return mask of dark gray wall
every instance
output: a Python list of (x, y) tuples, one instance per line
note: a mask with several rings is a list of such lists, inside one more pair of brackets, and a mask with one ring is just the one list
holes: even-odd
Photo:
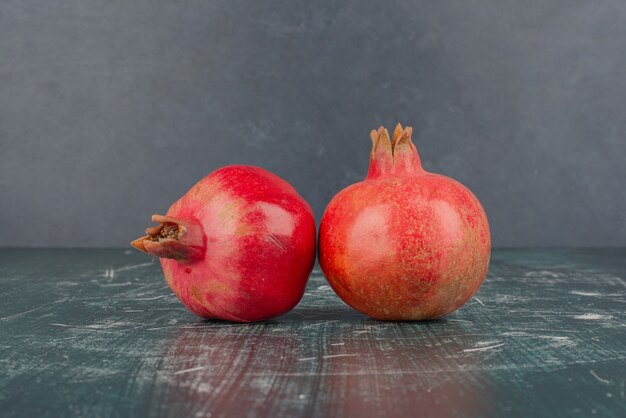
[(202, 176), (225, 164), (242, 163), (262, 166), (288, 179), (314, 207), (318, 222), (329, 199), (341, 188), (362, 178), (367, 170), (370, 128), (402, 122), (415, 126), (415, 140), (426, 168), (452, 176), (470, 187), (484, 204), (491, 223), (494, 246), (626, 246), (626, 2), (622, 0), (592, 1), (415, 1), (411, 2), (205, 1), (134, 0), (120, 1), (0, 0), (0, 246), (122, 246), (142, 232), (153, 212), (162, 212)]

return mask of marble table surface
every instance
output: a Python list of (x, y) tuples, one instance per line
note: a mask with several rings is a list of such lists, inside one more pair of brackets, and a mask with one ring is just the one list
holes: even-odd
[(128, 249), (94, 250), (0, 249), (0, 416), (161, 417), (365, 417), (436, 416), (440, 417), (489, 416), (626, 416), (626, 249), (494, 250), (489, 275), (479, 292), (464, 307), (442, 320), (423, 322), (380, 322), (366, 318), (342, 303), (329, 287), (318, 267), (314, 270), (302, 302), (288, 314), (263, 323), (242, 324), (202, 320), (188, 313), (166, 286), (157, 261)]

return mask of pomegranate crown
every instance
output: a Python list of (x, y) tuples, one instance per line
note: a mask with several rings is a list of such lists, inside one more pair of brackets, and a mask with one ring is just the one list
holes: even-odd
[(391, 174), (403, 174), (414, 173), (423, 171), (419, 155), (415, 146), (412, 141), (411, 137), (413, 129), (409, 126), (403, 127), (399, 122), (394, 129), (393, 137), (391, 139), (386, 128), (381, 126), (376, 130), (371, 131), (370, 136), (372, 143), (372, 150), (370, 156), (370, 165), (367, 178), (373, 178)]
[(183, 220), (161, 215), (155, 214), (152, 217), (152, 221), (160, 224), (146, 229), (146, 235), (139, 238), (132, 242), (131, 245), (141, 251), (158, 257), (175, 259), (184, 262), (188, 262), (202, 259), (206, 251), (206, 238), (200, 224), (191, 219)]

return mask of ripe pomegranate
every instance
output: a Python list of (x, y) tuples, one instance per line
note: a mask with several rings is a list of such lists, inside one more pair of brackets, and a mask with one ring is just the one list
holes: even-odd
[(273, 174), (260, 168), (248, 166), (228, 166), (215, 171), (200, 181), (170, 207), (166, 215), (153, 215), (152, 220), (160, 225), (146, 229), (147, 234), (131, 243), (137, 249), (160, 258), (161, 265), (168, 285), (184, 305), (193, 313), (204, 318), (215, 318), (239, 322), (259, 321), (280, 315), (292, 309), (301, 299), (315, 259), (315, 224), (311, 208), (289, 183)]
[(384, 320), (423, 320), (441, 317), (459, 308), (477, 291), (487, 274), (490, 256), (490, 232), (485, 212), (476, 198), (466, 187), (451, 178), (427, 172), (422, 167), (418, 152), (411, 139), (412, 129), (398, 124), (391, 140), (386, 129), (382, 127), (370, 134), (373, 143), (368, 174), (364, 181), (352, 185), (339, 192), (328, 205), (321, 222), (319, 234), (319, 263), (331, 286), (344, 302), (372, 318)]

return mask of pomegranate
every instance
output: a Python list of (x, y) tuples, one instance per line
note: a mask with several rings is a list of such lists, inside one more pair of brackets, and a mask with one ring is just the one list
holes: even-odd
[(170, 207), (165, 216), (153, 214), (152, 221), (160, 224), (146, 230), (146, 235), (134, 241), (131, 245), (144, 252), (159, 257), (166, 281), (174, 293), (189, 310), (200, 317), (221, 319), (239, 322), (260, 321), (280, 315), (292, 309), (301, 299), (315, 259), (315, 224), (311, 208), (289, 183), (277, 176), (260, 168), (248, 166), (228, 166), (215, 171), (200, 181)]
[(331, 286), (342, 300), (365, 315), (382, 320), (422, 320), (442, 317), (461, 307), (477, 291), (487, 274), (490, 256), (490, 235), (488, 223), (484, 210), (472, 192), (454, 179), (427, 172), (422, 168), (419, 155), (411, 139), (412, 129), (398, 124), (391, 140), (386, 129), (382, 127), (370, 134), (373, 143), (368, 174), (364, 181), (352, 185), (339, 192), (328, 205), (321, 222), (319, 234), (319, 263)]

